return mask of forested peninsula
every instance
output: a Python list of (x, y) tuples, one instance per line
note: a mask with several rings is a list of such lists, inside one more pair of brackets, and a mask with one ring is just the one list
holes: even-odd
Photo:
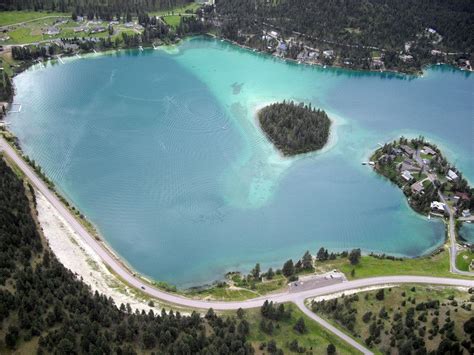
[(318, 150), (324, 147), (328, 140), (331, 122), (325, 111), (313, 108), (311, 104), (307, 105), (300, 103), (288, 102), (284, 101), (280, 103), (273, 103), (261, 109), (258, 113), (258, 119), (261, 127), (267, 136), (280, 151), (286, 156), (292, 156)]

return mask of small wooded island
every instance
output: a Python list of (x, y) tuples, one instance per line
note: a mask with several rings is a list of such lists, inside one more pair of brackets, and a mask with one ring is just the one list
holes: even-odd
[(325, 111), (313, 108), (309, 105), (301, 103), (297, 104), (292, 101), (288, 102), (284, 102), (271, 104), (258, 111), (258, 118), (261, 126), (266, 135), (281, 152), (286, 156), (291, 156), (318, 150), (322, 148), (327, 143), (331, 122)]

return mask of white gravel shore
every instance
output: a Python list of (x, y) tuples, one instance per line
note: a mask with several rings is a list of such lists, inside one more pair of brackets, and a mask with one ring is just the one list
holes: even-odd
[(133, 309), (144, 310), (147, 312), (152, 308), (155, 313), (162, 309), (158, 301), (153, 299), (154, 307), (148, 306), (149, 299), (142, 298), (134, 293), (132, 289), (116, 278), (107, 268), (96, 253), (86, 244), (82, 240), (66, 222), (56, 210), (40, 192), (36, 192), (38, 219), (43, 230), (44, 235), (48, 241), (50, 247), (58, 259), (65, 267), (73, 272), (87, 284), (91, 286), (92, 290), (113, 298), (117, 306), (129, 304)]

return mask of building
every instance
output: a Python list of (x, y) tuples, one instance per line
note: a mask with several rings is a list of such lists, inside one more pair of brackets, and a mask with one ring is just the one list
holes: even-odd
[(281, 53), (282, 53), (286, 52), (288, 48), (285, 42), (281, 41), (283, 42), (280, 42), (277, 48), (277, 50)]
[(402, 150), (403, 151), (409, 156), (410, 156), (416, 153), (415, 149), (414, 149), (407, 145), (401, 145), (400, 147)]
[(420, 169), (416, 164), (414, 161), (406, 159), (407, 160), (405, 160), (399, 164), (398, 169), (401, 171), (403, 171), (407, 170), (411, 172), (415, 172), (420, 171)]
[(417, 194), (423, 194), (424, 192), (424, 187), (422, 182), (420, 181), (418, 181), (411, 185), (411, 189), (412, 193)]
[(403, 179), (405, 179), (406, 181), (410, 181), (414, 178), (413, 177), (410, 171), (406, 170), (404, 170), (401, 175)]
[(447, 174), (446, 177), (448, 181), (455, 181), (459, 178), (457, 174), (452, 170), (450, 169)]
[(462, 211), (462, 217), (465, 217), (466, 218), (471, 216), (471, 214), (469, 209), (466, 209)]
[(326, 50), (324, 51), (323, 52), (323, 56), (326, 58), (330, 58), (334, 56), (334, 50)]
[(436, 153), (432, 148), (428, 146), (424, 146), (422, 150), (421, 149), (421, 153), (433, 156), (437, 155), (436, 154)]
[(411, 55), (403, 54), (398, 57), (404, 62), (408, 62), (413, 60), (413, 56)]
[(52, 26), (53, 27), (48, 27), (46, 31), (45, 30), (44, 34), (49, 35), (56, 35), (60, 33), (60, 29), (56, 27)]
[(444, 203), (437, 201), (432, 201), (430, 207), (433, 212), (443, 213), (444, 214), (446, 210), (446, 206)]

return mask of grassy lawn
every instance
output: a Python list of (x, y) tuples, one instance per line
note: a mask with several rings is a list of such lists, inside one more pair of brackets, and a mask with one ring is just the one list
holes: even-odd
[(40, 41), (44, 39), (42, 34), (38, 35), (32, 35), (32, 33), (31, 28), (27, 27), (22, 27), (8, 32), (8, 36), (11, 38), (4, 43), (11, 44), (15, 44), (30, 43)]
[[(344, 319), (344, 315), (335, 315), (334, 310), (328, 311), (331, 306), (329, 300), (326, 307), (322, 306), (318, 307), (318, 314), (322, 315), (342, 330), (358, 338), (363, 342), (369, 339), (373, 350), (385, 353), (391, 349), (396, 351), (404, 342), (403, 335), (394, 336), (393, 330), (399, 328), (398, 322), (405, 324), (408, 311), (412, 307), (415, 323), (413, 329), (418, 337), (422, 338), (426, 345), (428, 351), (437, 349), (439, 344), (445, 337), (447, 332), (440, 330), (446, 322), (454, 321), (453, 330), (458, 339), (467, 339), (462, 326), (472, 315), (472, 306), (471, 294), (454, 288), (436, 286), (404, 285), (405, 286), (383, 289), (383, 299), (376, 299), (377, 290), (359, 293), (356, 298), (351, 300), (351, 296), (341, 297), (337, 300), (339, 304), (344, 304), (344, 312), (355, 315), (352, 331), (339, 320)], [(438, 306), (421, 307), (420, 304), (431, 301), (439, 301)], [(374, 336), (374, 327), (379, 327), (379, 336)], [(397, 313), (403, 317), (397, 322)], [(435, 324), (439, 324), (438, 330), (434, 332)], [(396, 339), (395, 343), (391, 343), (393, 335)], [(382, 315), (383, 308), (387, 314)]]
[(258, 294), (249, 290), (241, 289), (231, 289), (227, 287), (215, 287), (208, 289), (200, 291), (193, 291), (185, 292), (185, 296), (195, 297), (201, 299), (223, 300), (228, 301), (237, 301), (249, 299), (254, 298), (258, 296)]
[(163, 19), (166, 23), (167, 24), (173, 28), (177, 28), (180, 23), (181, 19), (181, 16), (177, 15), (170, 15), (168, 16), (164, 16)]
[[(250, 334), (248, 339), (253, 345), (257, 354), (262, 354), (267, 351), (259, 350), (260, 343), (268, 343), (272, 338), (276, 343), (278, 348), (283, 349), (284, 353), (291, 353), (288, 347), (288, 343), (296, 338), (299, 344), (309, 350), (314, 354), (326, 354), (326, 349), (329, 343), (335, 344), (337, 354), (353, 354), (357, 352), (350, 346), (331, 333), (327, 331), (305, 315), (293, 304), (285, 304), (285, 308), (289, 306), (292, 310), (291, 319), (274, 322), (274, 330), (271, 336), (261, 330), (259, 325), (262, 318), (259, 308), (245, 311), (245, 317), (250, 324)], [(293, 326), (300, 317), (303, 317), (308, 331), (304, 334), (300, 334), (293, 329)]]
[(466, 250), (457, 254), (456, 259), (456, 265), (459, 270), (466, 271), (470, 271), (469, 266), (471, 262), (474, 258), (474, 253), (470, 251)]
[(6, 11), (4, 12), (0, 12), (0, 26), (9, 25), (27, 21), (34, 20), (40, 18), (51, 16), (70, 16), (66, 13), (52, 12), (44, 12), (22, 11)]
[[(356, 266), (351, 265), (347, 258), (341, 258), (324, 262), (317, 262), (317, 268), (320, 271), (328, 271), (333, 269), (337, 269), (345, 273), (348, 279), (356, 279), (369, 277), (395, 275), (414, 275), (463, 278), (459, 275), (456, 275), (449, 272), (449, 256), (447, 251), (443, 250), (442, 252), (432, 256), (409, 259), (397, 260), (381, 259), (370, 256), (362, 256), (360, 262)], [(351, 276), (352, 269), (355, 269), (355, 275)]]
[(196, 9), (200, 8), (200, 4), (196, 3), (197, 2), (193, 2), (186, 5), (168, 10), (157, 11), (155, 12), (151, 12), (150, 15), (161, 16), (169, 15), (173, 15), (186, 14), (186, 10), (191, 11), (194, 13)]

